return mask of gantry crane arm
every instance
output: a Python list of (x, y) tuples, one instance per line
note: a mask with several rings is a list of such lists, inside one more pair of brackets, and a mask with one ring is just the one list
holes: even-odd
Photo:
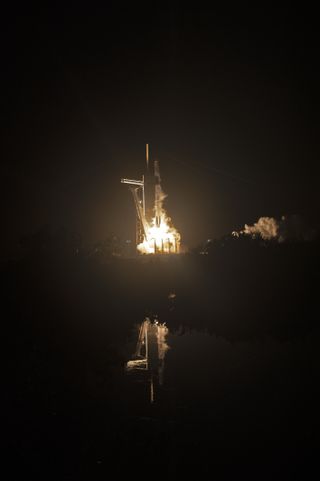
[(137, 180), (122, 178), (121, 181), (121, 183), (133, 185), (142, 186), (140, 187), (144, 186), (144, 180)]

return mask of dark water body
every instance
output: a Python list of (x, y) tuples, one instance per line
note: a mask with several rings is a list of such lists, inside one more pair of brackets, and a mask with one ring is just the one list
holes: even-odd
[[(19, 262), (3, 264), (1, 270), (4, 282), (4, 350), (7, 365), (4, 380), (4, 416), (5, 458), (13, 479), (30, 476), (34, 479), (65, 479), (86, 480), (122, 478), (129, 466), (131, 479), (153, 474), (172, 479), (188, 474), (194, 479), (228, 479), (235, 476), (256, 479), (313, 479), (310, 472), (317, 467), (317, 443), (319, 424), (319, 328), (315, 310), (317, 306), (318, 246), (313, 244), (264, 249), (259, 248), (220, 250), (209, 256), (185, 256), (169, 259), (124, 259), (90, 260), (60, 252), (43, 256), (30, 256)], [(159, 385), (156, 369), (154, 380), (154, 402), (150, 403), (150, 378), (147, 372), (127, 373), (125, 367), (135, 349), (139, 326), (146, 316), (166, 323), (169, 330), (165, 339), (169, 347), (164, 356), (163, 384)]]

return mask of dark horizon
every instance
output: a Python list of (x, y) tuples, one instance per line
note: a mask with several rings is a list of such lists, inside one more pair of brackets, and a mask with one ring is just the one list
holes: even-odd
[(14, 251), (21, 236), (31, 234), (47, 225), (55, 229), (62, 226), (79, 233), (88, 241), (97, 241), (113, 233), (123, 238), (134, 238), (134, 210), (130, 194), (120, 182), (121, 177), (140, 177), (143, 171), (145, 143), (150, 143), (151, 158), (160, 162), (163, 188), (167, 194), (166, 207), (186, 246), (191, 247), (208, 238), (220, 237), (266, 216), (299, 215), (312, 221), (319, 217), (319, 203), (317, 198), (319, 149), (317, 108), (319, 76), (315, 18), (313, 12), (292, 7), (288, 9), (255, 7), (248, 12), (241, 8), (230, 11), (215, 7), (191, 8), (172, 2), (147, 9), (142, 7), (118, 8), (112, 3), (103, 9), (77, 7), (77, 13), (44, 9), (22, 13), (10, 12), (4, 17), (2, 70), (3, 150), (2, 163), (3, 252)]

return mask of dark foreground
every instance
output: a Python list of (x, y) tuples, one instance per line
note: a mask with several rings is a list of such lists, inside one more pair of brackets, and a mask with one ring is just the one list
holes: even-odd
[[(26, 255), (24, 260), (2, 264), (1, 271), (4, 288), (3, 349), (5, 353), (4, 396), (4, 422), (5, 456), (9, 479), (83, 480), (122, 479), (129, 469), (131, 479), (154, 475), (174, 480), (187, 473), (194, 479), (228, 479), (232, 477), (252, 479), (316, 479), (318, 475), (319, 401), (319, 326), (317, 318), (318, 301), (319, 243), (263, 246), (257, 243), (245, 245), (235, 243), (214, 249), (209, 254), (153, 259), (89, 258), (61, 250)], [(156, 389), (156, 401), (151, 405), (146, 381), (125, 374), (124, 365), (131, 355), (136, 338), (136, 326), (147, 315), (166, 322), (170, 332), (167, 339), (170, 349), (166, 354), (164, 384)]]

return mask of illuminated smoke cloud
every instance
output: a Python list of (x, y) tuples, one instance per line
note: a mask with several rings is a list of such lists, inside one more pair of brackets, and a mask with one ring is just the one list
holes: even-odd
[(278, 242), (293, 241), (308, 241), (312, 240), (316, 237), (316, 233), (314, 229), (307, 228), (301, 218), (297, 215), (293, 215), (288, 217), (282, 216), (281, 220), (278, 220), (272, 217), (260, 217), (258, 221), (252, 225), (245, 224), (244, 229), (240, 231), (233, 231), (233, 236), (238, 237), (241, 235), (249, 235), (254, 238), (256, 237), (260, 237), (264, 240), (277, 240)]
[(244, 229), (241, 233), (253, 236), (254, 237), (258, 235), (265, 240), (270, 240), (279, 237), (279, 230), (280, 226), (278, 221), (271, 217), (261, 217), (258, 221), (251, 226), (245, 224)]

